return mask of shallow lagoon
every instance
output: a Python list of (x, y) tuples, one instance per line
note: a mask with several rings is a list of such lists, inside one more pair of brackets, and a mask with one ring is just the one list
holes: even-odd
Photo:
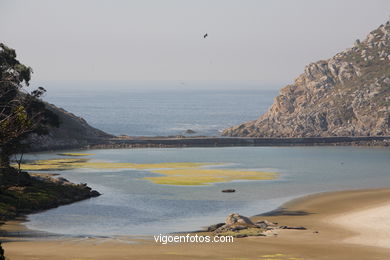
[[(292, 198), (311, 193), (334, 190), (379, 187), (387, 187), (390, 183), (390, 149), (358, 147), (230, 147), (228, 148), (176, 148), (88, 150), (83, 152), (93, 154), (86, 157), (94, 161), (118, 163), (152, 164), (163, 163), (199, 163), (222, 164), (225, 169), (255, 171), (278, 172), (277, 178), (272, 180), (242, 180), (206, 185), (165, 185), (157, 184), (143, 178), (161, 175), (140, 169), (108, 169), (78, 168), (62, 171), (53, 171), (74, 182), (86, 182), (92, 187), (104, 194), (99, 197), (28, 216), (27, 228), (55, 233), (79, 236), (120, 236), (147, 235), (200, 229), (203, 226), (223, 221), (227, 214), (235, 212), (246, 215), (254, 215), (274, 209)], [(53, 153), (28, 154), (25, 158), (33, 160), (57, 158), (65, 158)], [(222, 193), (221, 189), (236, 188), (236, 193)]]

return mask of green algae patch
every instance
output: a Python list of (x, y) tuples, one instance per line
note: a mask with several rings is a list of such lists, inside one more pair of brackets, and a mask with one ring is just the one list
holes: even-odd
[[(99, 161), (90, 160), (86, 158), (62, 158), (58, 159), (39, 160), (21, 164), (21, 169), (29, 171), (53, 171), (70, 170), (79, 168), (96, 169), (100, 170), (104, 169), (111, 170), (119, 169), (140, 170), (152, 173), (156, 173), (163, 176), (149, 176), (142, 178), (156, 184), (165, 185), (208, 185), (216, 183), (228, 182), (238, 180), (271, 180), (277, 178), (277, 173), (260, 171), (237, 169), (223, 169), (224, 164), (218, 163), (204, 163), (184, 162), (150, 163), (146, 164), (128, 163), (123, 163)], [(211, 166), (218, 166), (218, 168), (206, 168)]]
[(75, 157), (76, 155), (76, 157), (81, 156), (89, 156), (94, 155), (96, 154), (88, 153), (60, 153), (56, 155), (65, 156), (71, 156)]

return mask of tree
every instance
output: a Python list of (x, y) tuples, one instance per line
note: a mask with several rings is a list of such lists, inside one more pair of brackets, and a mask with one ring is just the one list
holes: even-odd
[(30, 92), (27, 91), (33, 70), (29, 67), (20, 63), (16, 58), (16, 54), (15, 50), (8, 47), (0, 42), (0, 168), (10, 168), (10, 163), (9, 159), (12, 154), (19, 152), (21, 147), (27, 144), (22, 142), (32, 133), (42, 134), (46, 134), (49, 126), (58, 126), (58, 116), (46, 108), (44, 103), (39, 99), (46, 91), (44, 88), (40, 87)]

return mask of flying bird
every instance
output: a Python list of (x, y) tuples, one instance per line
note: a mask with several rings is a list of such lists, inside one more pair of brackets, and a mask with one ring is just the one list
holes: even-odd
[(207, 32), (206, 34), (204, 34), (203, 38), (209, 37), (208, 36)]

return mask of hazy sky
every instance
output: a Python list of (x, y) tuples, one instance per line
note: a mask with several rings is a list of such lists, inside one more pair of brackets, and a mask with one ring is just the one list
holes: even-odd
[[(390, 12), (390, 0), (384, 0), (283, 0), (154, 0), (125, 1), (71, 0), (62, 1), (48, 0), (0, 0), (0, 41), (16, 49), (20, 60), (34, 69), (33, 79), (37, 82), (67, 82), (93, 84), (100, 82), (119, 82), (123, 84), (135, 82), (176, 82), (180, 87), (194, 86), (194, 82), (221, 82), (235, 86), (249, 84), (265, 88), (271, 86), (279, 87), (290, 82), (303, 71), (305, 65), (316, 60), (328, 58), (352, 45), (355, 39), (365, 37), (367, 33), (388, 20)], [(206, 31), (210, 37), (202, 39)]]

